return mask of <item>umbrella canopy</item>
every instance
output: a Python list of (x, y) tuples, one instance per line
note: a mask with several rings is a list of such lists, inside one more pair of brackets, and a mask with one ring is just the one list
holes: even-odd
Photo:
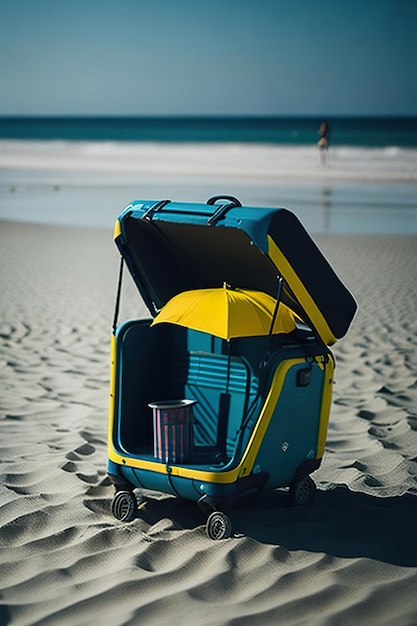
[[(226, 340), (236, 337), (261, 336), (267, 336), (270, 332), (277, 301), (268, 294), (257, 290), (233, 289), (224, 284), (223, 288), (199, 289), (183, 292), (173, 297), (161, 310), (155, 318), (151, 325), (165, 322), (180, 325), (192, 329), (208, 333)], [(272, 334), (289, 333), (296, 328), (295, 315), (285, 304), (279, 303)]]

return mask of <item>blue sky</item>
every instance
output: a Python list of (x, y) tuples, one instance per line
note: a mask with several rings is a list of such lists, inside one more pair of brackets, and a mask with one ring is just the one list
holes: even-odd
[(200, 115), (417, 115), (417, 0), (6, 0), (0, 0), (0, 114)]

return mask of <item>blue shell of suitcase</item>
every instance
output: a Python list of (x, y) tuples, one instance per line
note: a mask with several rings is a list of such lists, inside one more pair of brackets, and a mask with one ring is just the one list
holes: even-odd
[[(135, 488), (152, 489), (198, 501), (204, 512), (229, 509), (239, 495), (258, 489), (289, 487), (295, 490), (319, 466), (324, 453), (335, 364), (329, 346), (345, 335), (356, 311), (355, 301), (295, 215), (286, 209), (243, 207), (233, 198), (216, 197), (205, 204), (139, 200), (131, 203), (117, 219), (114, 234), (116, 244), (150, 313), (147, 319), (129, 320), (113, 328), (108, 472), (118, 492), (129, 493)], [(241, 337), (226, 342), (209, 334), (170, 324), (150, 326), (154, 317), (169, 299), (185, 290), (218, 287), (225, 282), (235, 287), (260, 290), (277, 297), (280, 279), (282, 287), (280, 299), (296, 313), (302, 321), (293, 333), (268, 337)], [(193, 451), (183, 463), (155, 454), (155, 420), (150, 403), (176, 399), (192, 400)]]

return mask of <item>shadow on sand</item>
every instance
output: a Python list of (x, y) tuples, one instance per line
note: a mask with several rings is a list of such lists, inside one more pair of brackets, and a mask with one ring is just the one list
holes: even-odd
[[(312, 552), (321, 552), (344, 558), (367, 558), (407, 567), (417, 567), (417, 543), (415, 539), (417, 515), (417, 497), (407, 494), (400, 497), (380, 498), (349, 490), (341, 486), (329, 491), (317, 491), (313, 504), (305, 507), (290, 506), (288, 493), (278, 490), (241, 498), (230, 515), (235, 533), (244, 535), (262, 543), (283, 546), (289, 550), (304, 550)], [(154, 518), (170, 517), (180, 528), (191, 529), (204, 523), (204, 518), (194, 502), (168, 498), (148, 501), (149, 510)]]

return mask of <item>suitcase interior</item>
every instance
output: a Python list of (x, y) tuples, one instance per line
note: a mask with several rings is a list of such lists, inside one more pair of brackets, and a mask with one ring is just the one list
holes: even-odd
[[(194, 400), (194, 452), (191, 466), (220, 471), (236, 466), (241, 459), (270, 390), (276, 370), (281, 363), (297, 359), (302, 362), (294, 371), (291, 381), (287, 383), (285, 405), (279, 424), (278, 431), (284, 423), (282, 438), (290, 430), (298, 430), (290, 436), (302, 442), (300, 463), (305, 457), (305, 448), (313, 449), (316, 456), (323, 386), (323, 370), (317, 366), (313, 357), (324, 358), (323, 347), (310, 332), (301, 328), (290, 335), (276, 335), (269, 346), (267, 360), (263, 363), (267, 346), (267, 337), (250, 337), (231, 340), (230, 344), (213, 336), (178, 326), (163, 324), (150, 327), (151, 320), (137, 320), (128, 322), (119, 327), (116, 338), (115, 419), (113, 429), (113, 447), (127, 457), (153, 461), (153, 429), (152, 410), (148, 405), (153, 402), (185, 398)], [(296, 372), (311, 369), (314, 362), (313, 375), (306, 384)], [(262, 456), (267, 456), (272, 452), (263, 446)], [(277, 432), (273, 437), (273, 448), (277, 447)], [(297, 463), (292, 450), (288, 457)], [(271, 461), (265, 458), (264, 467), (271, 465)], [(276, 451), (271, 458), (276, 459)]]

